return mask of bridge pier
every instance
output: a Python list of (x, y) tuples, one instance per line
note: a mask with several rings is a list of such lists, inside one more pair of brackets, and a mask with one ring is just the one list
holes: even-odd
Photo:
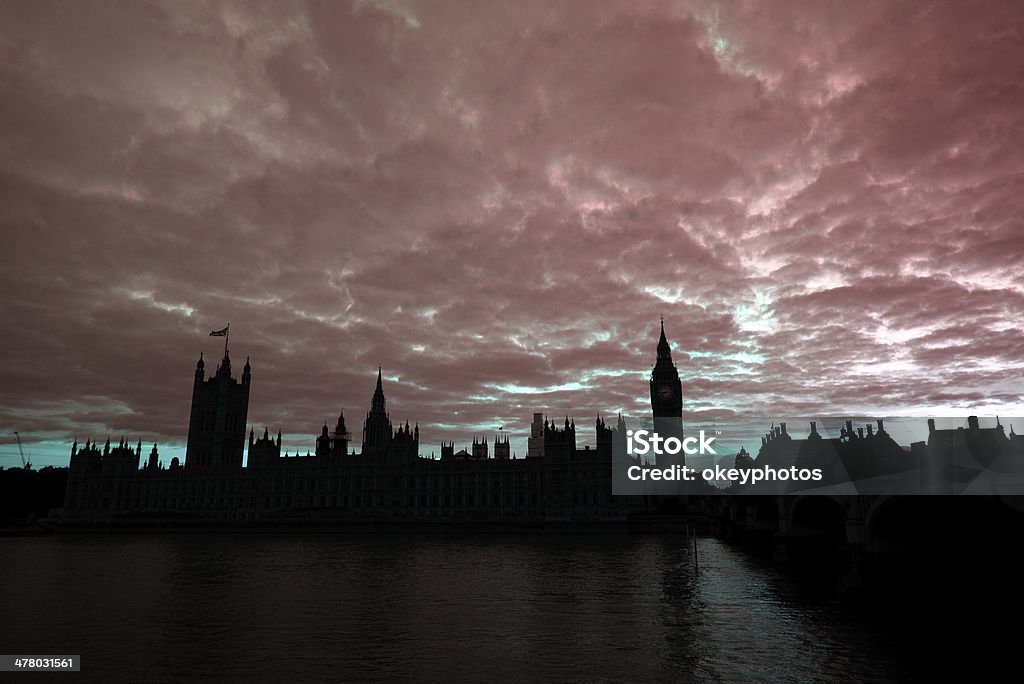
[(851, 597), (859, 595), (863, 591), (868, 541), (864, 514), (872, 502), (867, 497), (814, 497), (780, 496), (776, 497), (738, 497), (718, 506), (714, 512), (723, 519), (719, 528), (749, 551), (756, 551), (769, 555), (776, 563), (810, 563), (819, 565), (834, 575), (840, 595)]
[(773, 561), (780, 563), (788, 563), (790, 560), (790, 543), (791, 537), (788, 533), (779, 532), (775, 534), (773, 541)]

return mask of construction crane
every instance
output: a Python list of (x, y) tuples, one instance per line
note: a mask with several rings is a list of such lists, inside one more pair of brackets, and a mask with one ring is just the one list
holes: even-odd
[(20, 455), (22, 463), (23, 470), (27, 470), (31, 469), (31, 461), (26, 461), (22, 444), (20, 440), (20, 435), (16, 430), (14, 433), (16, 437)]

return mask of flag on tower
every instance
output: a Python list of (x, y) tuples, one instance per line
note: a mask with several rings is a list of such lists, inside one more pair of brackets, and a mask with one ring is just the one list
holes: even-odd
[(209, 336), (228, 336), (229, 326), (228, 326), (220, 330), (212, 331)]

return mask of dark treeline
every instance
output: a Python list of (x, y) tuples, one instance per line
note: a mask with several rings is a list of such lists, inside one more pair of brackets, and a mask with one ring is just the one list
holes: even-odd
[(67, 479), (68, 469), (48, 466), (37, 470), (16, 468), (8, 469), (0, 468), (0, 525), (22, 525), (32, 517), (45, 517), (51, 508), (60, 508), (63, 504)]

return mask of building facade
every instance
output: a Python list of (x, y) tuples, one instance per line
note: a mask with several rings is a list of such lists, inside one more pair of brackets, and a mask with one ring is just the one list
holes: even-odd
[[(361, 449), (355, 451), (343, 413), (332, 429), (325, 423), (306, 456), (282, 454), (282, 432), (244, 433), (252, 371), (248, 358), (239, 379), (234, 378), (226, 348), (223, 360), (209, 378), (201, 356), (195, 369), (185, 464), (175, 458), (164, 468), (155, 443), (143, 464), (142, 443), (73, 444), (62, 518), (72, 524), (104, 524), (132, 520), (156, 524), (227, 522), (266, 524), (294, 521), (315, 523), (375, 520), (459, 520), (582, 521), (619, 520), (647, 504), (642, 497), (614, 497), (612, 491), (613, 452), (624, 454), (627, 428), (621, 414), (613, 427), (598, 416), (594, 425), (594, 447), (579, 447), (575, 420), (566, 415), (560, 423), (534, 412), (525, 458), (510, 453), (509, 436), (503, 432), (492, 441), (474, 437), (471, 448), (456, 450), (453, 442), (440, 444), (440, 459), (420, 457), (420, 426), (393, 425), (388, 413), (381, 368), (363, 424)], [(1008, 436), (997, 419), (995, 428), (982, 428), (973, 416), (966, 427), (942, 431), (930, 420), (928, 441), (901, 448), (886, 431), (883, 421), (856, 428), (847, 420), (836, 439), (823, 437), (814, 421), (805, 439), (794, 439), (783, 422), (764, 435), (756, 459), (743, 450), (735, 458), (736, 468), (822, 468), (824, 485), (863, 481), (920, 471), (923, 492), (960, 493), (950, 482), (980, 482), (1007, 463), (1018, 464), (1024, 452), (1024, 440), (1011, 430)], [(656, 430), (663, 435), (682, 434), (682, 387), (662, 322), (650, 383), (651, 409)], [(658, 468), (682, 462), (681, 453), (676, 462), (658, 458)]]
[[(195, 372), (185, 464), (174, 459), (166, 469), (159, 462), (155, 444), (145, 467), (140, 467), (141, 443), (133, 449), (122, 442), (117, 447), (73, 444), (63, 516), (69, 521), (87, 523), (127, 520), (274, 522), (296, 520), (327, 522), (360, 519), (430, 519), (621, 520), (629, 510), (625, 501), (612, 496), (612, 449), (615, 442), (624, 442), (625, 423), (620, 415), (614, 427), (596, 418), (594, 446), (579, 447), (575, 421), (566, 415), (561, 426), (535, 412), (525, 459), (512, 456), (508, 434), (500, 434), (492, 443), (475, 437), (471, 449), (455, 451), (454, 443), (441, 443), (440, 459), (419, 456), (420, 426), (393, 425), (388, 413), (381, 368), (363, 425), (360, 451), (350, 450), (351, 437), (342, 413), (332, 431), (325, 422), (312, 452), (304, 456), (282, 454), (280, 430), (273, 437), (266, 427), (260, 437), (250, 427), (247, 462), (242, 465), (252, 366), (247, 359), (240, 381), (233, 378), (227, 350), (215, 373), (207, 379), (201, 356)], [(680, 384), (662, 325), (651, 389), (654, 416), (679, 418), (681, 412)]]

